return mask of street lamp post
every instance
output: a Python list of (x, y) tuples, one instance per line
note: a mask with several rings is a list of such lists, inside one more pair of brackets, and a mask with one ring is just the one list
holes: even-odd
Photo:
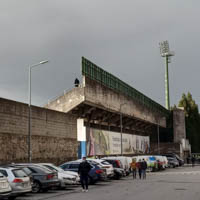
[(122, 133), (123, 129), (122, 120), (122, 116), (121, 109), (123, 105), (126, 105), (126, 103), (122, 103), (124, 104), (120, 104), (120, 126), (121, 140), (121, 155), (123, 155), (123, 140)]
[(42, 64), (44, 64), (48, 62), (48, 60), (44, 60), (46, 61), (42, 61), (33, 65), (29, 66), (29, 90), (28, 97), (29, 101), (28, 108), (29, 112), (28, 119), (28, 142), (27, 140), (28, 144), (28, 162), (31, 162), (32, 161), (32, 157), (31, 142), (31, 72), (32, 68), (33, 68)]

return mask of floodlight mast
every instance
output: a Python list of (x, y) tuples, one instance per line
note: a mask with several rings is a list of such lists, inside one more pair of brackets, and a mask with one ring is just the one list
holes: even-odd
[(175, 55), (173, 51), (172, 53), (169, 48), (169, 44), (168, 41), (164, 41), (159, 43), (160, 47), (160, 53), (162, 57), (165, 57), (165, 66), (166, 64), (165, 71), (165, 105), (168, 110), (170, 109), (170, 105), (169, 88), (169, 80), (168, 67), (168, 63), (172, 62), (171, 61), (170, 57)]

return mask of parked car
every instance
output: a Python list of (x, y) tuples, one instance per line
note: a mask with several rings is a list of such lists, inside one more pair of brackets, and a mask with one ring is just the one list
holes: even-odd
[(59, 188), (60, 186), (61, 188), (65, 187), (69, 184), (78, 184), (80, 181), (80, 177), (79, 179), (78, 173), (74, 172), (71, 172), (65, 171), (61, 168), (54, 165), (50, 163), (40, 163), (40, 165), (44, 166), (53, 171), (56, 171), (58, 174), (58, 178), (60, 182)]
[(167, 161), (165, 160), (168, 160), (164, 157), (160, 155), (155, 155), (155, 159), (156, 157), (158, 168), (157, 166), (158, 170), (163, 170), (167, 168)]
[[(102, 159), (97, 159), (87, 158), (87, 161), (92, 164), (96, 164), (100, 166), (100, 168), (104, 170), (106, 172), (106, 176), (109, 178), (112, 178), (114, 175), (114, 170), (112, 164), (109, 163)], [(80, 159), (79, 161), (81, 161)]]
[(174, 168), (179, 166), (179, 163), (177, 159), (173, 157), (167, 157), (168, 161), (168, 165), (170, 168)]
[(43, 190), (47, 191), (49, 189), (53, 187), (59, 186), (59, 182), (57, 173), (47, 169), (47, 168), (39, 166), (34, 165), (36, 164), (31, 164), (32, 163), (28, 164), (15, 164), (16, 167), (19, 166), (27, 167), (32, 173), (33, 181), (32, 192), (35, 193), (39, 192), (39, 191)]
[[(27, 167), (21, 166), (17, 166), (17, 168), (21, 169), (25, 172), (27, 176), (29, 176), (31, 184), (32, 186), (33, 184), (33, 180), (32, 173)], [(13, 164), (7, 164), (9, 165), (4, 165), (4, 167), (15, 167), (15, 165)]]
[(24, 171), (18, 168), (10, 167), (0, 167), (0, 173), (7, 177), (9, 183), (12, 189), (12, 194), (13, 198), (22, 194), (27, 193), (32, 191), (32, 187), (31, 185), (30, 178), (26, 175)]
[(125, 171), (126, 175), (129, 175), (130, 173), (130, 159), (128, 157), (122, 156), (107, 156), (109, 157), (104, 157), (101, 159), (115, 159), (120, 161), (122, 165), (122, 167)]
[(0, 199), (3, 198), (7, 197), (11, 197), (11, 194), (12, 190), (8, 181), (6, 177), (1, 173), (0, 174)]
[(112, 164), (114, 171), (114, 177), (112, 178), (119, 179), (124, 176), (125, 176), (125, 171), (122, 167), (122, 165), (120, 161), (115, 159), (102, 159), (104, 160), (111, 164)]
[(184, 160), (180, 158), (177, 154), (173, 153), (167, 153), (169, 154), (164, 154), (164, 156), (169, 157), (175, 158), (179, 163), (179, 167), (180, 166), (184, 165)]
[[(96, 182), (105, 178), (105, 171), (102, 169), (101, 169), (99, 165), (93, 163), (92, 165), (90, 162), (91, 167), (92, 167), (88, 175), (89, 175), (89, 183), (92, 184), (96, 183)], [(80, 166), (81, 161), (70, 161), (72, 162), (67, 162), (59, 166), (64, 170), (67, 171), (71, 171), (78, 172), (79, 164)]]

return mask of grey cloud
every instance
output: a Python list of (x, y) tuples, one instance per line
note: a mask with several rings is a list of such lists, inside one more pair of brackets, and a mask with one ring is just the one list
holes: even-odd
[(166, 1), (154, 0), (137, 0), (133, 1), (129, 0), (124, 1), (120, 0), (50, 0), (20, 0), (16, 1), (2, 0), (0, 4), (0, 18), (1, 32), (0, 41), (1, 45), (0, 50), (0, 96), (20, 101), (27, 102), (28, 76), (28, 66), (44, 59), (51, 60), (48, 64), (33, 70), (33, 104), (40, 105), (44, 103), (49, 99), (59, 94), (64, 90), (73, 87), (73, 82), (75, 77), (80, 77), (80, 62), (81, 56), (85, 56), (97, 64), (120, 78), (156, 101), (164, 105), (164, 60), (160, 57), (158, 42), (164, 40), (169, 40), (170, 48), (176, 52), (176, 56), (172, 60), (170, 67), (170, 83), (171, 105), (176, 104), (180, 98), (183, 92), (191, 91), (195, 99), (199, 102), (200, 100), (198, 89), (199, 72), (198, 63), (199, 36), (200, 30), (198, 23), (200, 2), (194, 2), (183, 0), (181, 4), (179, 0), (170, 0)]

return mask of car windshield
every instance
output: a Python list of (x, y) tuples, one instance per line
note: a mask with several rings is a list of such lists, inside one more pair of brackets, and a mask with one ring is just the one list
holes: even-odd
[(106, 161), (102, 161), (101, 164), (105, 165), (109, 165), (111, 164)]
[(27, 176), (23, 170), (19, 169), (16, 169), (12, 170), (12, 171), (15, 177), (27, 177)]
[(64, 170), (63, 169), (58, 167), (54, 165), (43, 165), (46, 167), (50, 169), (51, 170), (59, 172), (63, 172)]
[(25, 166), (22, 170), (28, 175), (30, 175), (32, 173), (31, 170), (26, 167)]
[(149, 157), (150, 162), (151, 161), (155, 161), (157, 159), (154, 157)]

